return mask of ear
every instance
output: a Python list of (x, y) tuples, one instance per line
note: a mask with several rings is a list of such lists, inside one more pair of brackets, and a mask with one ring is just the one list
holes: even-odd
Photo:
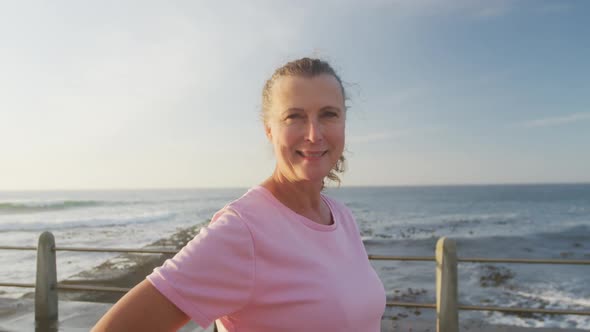
[(272, 141), (272, 135), (271, 128), (266, 122), (264, 125), (265, 129), (265, 133), (267, 137), (268, 140), (271, 141)]

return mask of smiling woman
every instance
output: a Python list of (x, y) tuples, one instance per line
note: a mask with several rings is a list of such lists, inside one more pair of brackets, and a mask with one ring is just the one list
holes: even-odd
[(345, 95), (341, 81), (329, 64), (317, 59), (304, 58), (288, 63), (277, 70), (264, 86), (262, 116), (266, 135), (273, 146), (277, 161), (273, 174), (261, 184), (252, 188), (240, 198), (228, 204), (214, 215), (211, 222), (173, 258), (168, 260), (125, 296), (98, 322), (94, 331), (175, 330), (191, 319), (204, 328), (215, 321), (220, 331), (378, 331), (385, 306), (385, 295), (383, 285), (370, 264), (353, 215), (347, 207), (322, 193), (325, 178), (339, 181), (336, 173), (342, 171), (346, 116)]
[(345, 114), (344, 99), (340, 85), (335, 77), (327, 74), (323, 74), (310, 78), (290, 76), (278, 78), (272, 90), (272, 107), (266, 111), (265, 124), (266, 135), (273, 145), (277, 161), (277, 166), (274, 177), (294, 182), (305, 180), (319, 184), (338, 162), (342, 156), (344, 147), (345, 129)]
[(322, 141), (325, 137), (314, 137), (318, 134), (329, 136), (330, 141), (338, 141), (338, 151), (330, 151), (332, 157), (339, 156), (337, 160), (332, 162), (332, 168), (328, 173), (327, 178), (334, 181), (340, 182), (336, 173), (344, 171), (344, 163), (345, 159), (342, 154), (344, 145), (344, 131), (346, 116), (346, 94), (340, 78), (327, 62), (308, 59), (303, 59), (286, 64), (277, 70), (264, 86), (262, 97), (262, 117), (268, 138), (273, 142), (278, 166), (281, 162), (277, 148), (277, 142), (273, 141), (271, 133), (273, 126), (275, 132), (279, 132), (281, 126), (290, 128), (290, 136), (300, 135), (308, 135), (310, 145), (320, 145), (325, 143), (316, 144), (317, 139)]

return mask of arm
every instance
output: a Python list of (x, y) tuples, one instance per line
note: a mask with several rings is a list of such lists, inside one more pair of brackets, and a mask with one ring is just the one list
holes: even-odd
[(253, 291), (255, 273), (254, 260), (254, 246), (251, 234), (247, 226), (234, 211), (226, 210), (217, 213), (210, 225), (204, 228), (179, 252), (151, 274), (116, 303), (97, 324), (92, 331), (96, 332), (107, 331), (175, 331), (191, 319), (204, 328), (210, 325), (216, 317), (221, 317), (238, 310), (247, 304)]
[(159, 292), (148, 280), (144, 280), (132, 289), (113, 306), (108, 311), (98, 322), (91, 331), (93, 332), (108, 331), (175, 331), (184, 325), (189, 321), (189, 317)]

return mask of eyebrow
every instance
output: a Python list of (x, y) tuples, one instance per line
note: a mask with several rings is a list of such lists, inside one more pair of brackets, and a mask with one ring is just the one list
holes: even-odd
[(333, 106), (326, 106), (319, 110), (323, 111), (326, 110), (330, 110), (339, 112), (343, 112), (342, 111), (339, 107)]
[[(342, 111), (339, 107), (333, 106), (325, 106), (320, 109), (320, 111), (332, 110), (331, 111), (343, 112)], [(291, 112), (304, 112), (304, 109), (295, 107), (293, 107), (286, 109), (283, 113), (283, 114)]]

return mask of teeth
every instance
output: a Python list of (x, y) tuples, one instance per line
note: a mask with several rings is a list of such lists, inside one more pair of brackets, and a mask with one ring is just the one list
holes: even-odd
[(311, 153), (307, 152), (309, 153), (304, 153), (302, 154), (306, 157), (321, 157), (323, 154), (323, 152), (319, 152)]

